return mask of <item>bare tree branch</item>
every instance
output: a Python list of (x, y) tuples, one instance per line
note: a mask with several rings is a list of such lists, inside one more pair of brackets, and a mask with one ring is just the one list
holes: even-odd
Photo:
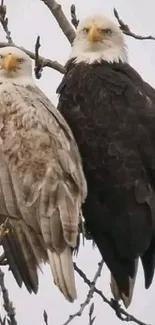
[[(45, 58), (41, 56), (39, 58), (41, 63), (43, 64), (43, 68), (46, 67), (52, 68), (53, 69), (63, 74), (64, 72), (65, 74), (65, 69), (61, 64), (56, 61), (53, 61), (47, 58)], [(35, 53), (32, 52), (24, 48), (25, 47), (18, 46), (13, 43), (13, 44), (10, 45), (18, 48), (22, 50), (31, 57), (31, 59), (35, 60)], [(0, 42), (0, 48), (8, 46), (8, 43), (4, 42)]]
[(136, 34), (132, 32), (131, 31), (128, 25), (123, 22), (120, 18), (117, 10), (114, 7), (113, 13), (114, 11), (114, 15), (117, 20), (119, 24), (120, 28), (124, 34), (132, 37), (139, 40), (155, 40), (155, 37), (151, 36), (141, 36)]
[(90, 302), (90, 301), (92, 298), (94, 293), (94, 289), (98, 278), (100, 277), (102, 268), (103, 266), (104, 261), (103, 260), (98, 264), (98, 268), (94, 277), (93, 281), (92, 281), (90, 286), (89, 286), (90, 288), (87, 295), (86, 299), (81, 305), (79, 310), (74, 314), (69, 316), (68, 320), (62, 325), (66, 325), (68, 324), (76, 317), (81, 316), (85, 308)]
[(62, 9), (60, 4), (59, 4), (54, 0), (40, 0), (45, 3), (45, 4), (49, 9), (55, 18), (60, 27), (64, 34), (67, 38), (71, 45), (75, 37), (75, 32), (71, 25), (69, 21), (66, 17)]
[[(120, 308), (120, 313), (126, 317), (120, 320), (122, 320), (128, 322), (134, 322), (139, 325), (149, 325), (139, 320), (132, 315), (127, 313), (123, 308)], [(108, 300), (104, 295), (102, 291), (96, 288), (96, 285), (94, 288), (94, 292), (100, 296), (104, 302), (110, 306), (113, 310), (114, 309), (116, 313), (118, 311), (116, 310), (115, 309), (115, 304), (113, 302), (113, 298), (112, 300)], [(75, 270), (88, 286), (91, 288), (92, 283), (87, 277), (85, 273), (74, 263), (74, 268)], [(65, 325), (64, 323), (63, 325)]]
[[(41, 46), (40, 41), (40, 36), (38, 36), (36, 41), (35, 48), (34, 60), (35, 62), (35, 69), (34, 67), (35, 77), (38, 79), (40, 79), (42, 75), (43, 68), (46, 66), (47, 66), (46, 63), (47, 60), (49, 61), (49, 60), (44, 58), (39, 56), (39, 50)], [(65, 72), (65, 68), (59, 64), (59, 63), (55, 61), (55, 62), (51, 61), (50, 59), (50, 65), (51, 63), (52, 62), (52, 66), (53, 70), (55, 66), (56, 70), (62, 73)], [(27, 52), (30, 52), (26, 50), (24, 50)], [(32, 59), (32, 56), (31, 57)]]
[[(72, 44), (73, 41), (76, 35), (74, 30), (70, 24), (68, 20), (63, 12), (60, 4), (53, 0), (40, 0), (42, 1), (46, 4), (49, 9), (57, 21), (61, 29), (71, 44)], [(129, 26), (124, 23), (120, 18), (118, 13), (116, 9), (114, 7), (114, 15), (118, 21), (120, 28), (124, 34), (132, 37), (139, 40), (155, 40), (155, 37), (151, 36), (143, 36), (137, 35), (130, 30)], [(77, 28), (79, 21), (77, 18), (76, 14), (76, 10), (75, 5), (72, 5), (70, 11), (71, 9), (71, 21), (74, 27)]]
[(13, 306), (13, 303), (10, 301), (8, 291), (5, 286), (4, 281), (4, 274), (0, 268), (0, 286), (2, 293), (3, 301), (3, 305), (8, 317), (10, 325), (17, 325), (17, 322), (15, 316), (15, 310)]
[(6, 17), (7, 9), (5, 5), (4, 4), (4, 0), (1, 0), (0, 9), (0, 22), (2, 26), (4, 31), (6, 34), (6, 39), (7, 39), (9, 44), (12, 44), (13, 42), (11, 35), (11, 32), (9, 31), (8, 24), (8, 18)]

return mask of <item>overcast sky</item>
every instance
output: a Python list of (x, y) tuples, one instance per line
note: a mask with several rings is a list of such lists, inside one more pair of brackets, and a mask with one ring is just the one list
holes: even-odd
[[(41, 35), (41, 54), (46, 57), (57, 60), (64, 65), (70, 51), (70, 45), (57, 25), (57, 23), (41, 0), (5, 0), (8, 10), (9, 24), (14, 42), (30, 50), (34, 50), (34, 46), (37, 35)], [(78, 310), (81, 302), (85, 299), (88, 288), (78, 276), (76, 277), (79, 300), (73, 304), (66, 302), (61, 294), (53, 283), (52, 277), (48, 266), (43, 268), (44, 275), (40, 274), (40, 286), (38, 295), (29, 295), (24, 288), (22, 290), (18, 288), (11, 274), (5, 269), (5, 275), (6, 284), (9, 289), (10, 297), (14, 302), (16, 308), (17, 314), (18, 325), (39, 325), (43, 324), (42, 313), (45, 308), (49, 316), (49, 325), (62, 325), (67, 319), (68, 315), (73, 313)], [(150, 0), (145, 1), (139, 0), (110, 0), (106, 1), (100, 0), (59, 0), (66, 14), (70, 19), (70, 6), (73, 2), (76, 6), (79, 19), (80, 19), (94, 12), (98, 12), (113, 17), (113, 7), (116, 7), (123, 20), (129, 25), (135, 33), (143, 35), (151, 34), (155, 36), (155, 25), (154, 20), (155, 6), (155, 2)], [(151, 41), (140, 41), (129, 38), (126, 39), (129, 49), (129, 54), (130, 62), (134, 67), (143, 77), (147, 81), (155, 87), (155, 42)], [(155, 312), (154, 308), (155, 294), (155, 280), (150, 289), (146, 291), (144, 288), (143, 274), (140, 266), (133, 301), (128, 311), (148, 324), (155, 325)], [(77, 263), (87, 274), (92, 279), (100, 259), (97, 249), (93, 250), (90, 244), (86, 243), (85, 248), (81, 247), (79, 255), (77, 259)], [(50, 69), (45, 69), (42, 78), (37, 83), (51, 100), (56, 104), (57, 98), (55, 91), (62, 77), (58, 72)], [(103, 303), (100, 298), (94, 296), (96, 321), (94, 325), (101, 325), (105, 324), (112, 325), (120, 325), (122, 322), (118, 320), (111, 309)], [(98, 282), (97, 287), (102, 290), (110, 299), (111, 295), (109, 288), (109, 272), (105, 266), (101, 277)], [(76, 319), (70, 324), (77, 325), (88, 325), (88, 314), (86, 310), (82, 317)], [(0, 40), (4, 42), (5, 38), (4, 33), (0, 29)]]

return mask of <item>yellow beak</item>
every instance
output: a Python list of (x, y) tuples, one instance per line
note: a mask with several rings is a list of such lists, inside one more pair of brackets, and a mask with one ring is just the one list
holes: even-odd
[(103, 33), (98, 27), (96, 24), (93, 24), (90, 29), (88, 33), (88, 40), (91, 42), (101, 42), (103, 39)]
[(17, 61), (16, 57), (11, 54), (8, 54), (4, 59), (2, 65), (2, 66), (5, 70), (9, 72), (10, 71), (15, 70), (17, 67)]

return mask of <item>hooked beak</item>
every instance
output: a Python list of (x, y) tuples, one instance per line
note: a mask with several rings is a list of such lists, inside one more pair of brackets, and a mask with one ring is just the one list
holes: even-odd
[(88, 33), (88, 41), (93, 42), (102, 42), (103, 38), (103, 33), (98, 27), (96, 24), (93, 24), (90, 29)]
[(7, 72), (15, 70), (17, 67), (17, 61), (16, 57), (12, 54), (8, 54), (7, 57), (6, 55), (3, 61), (2, 66)]

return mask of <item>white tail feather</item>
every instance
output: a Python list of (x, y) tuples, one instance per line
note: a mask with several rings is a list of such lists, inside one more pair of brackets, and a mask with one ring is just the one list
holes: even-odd
[(77, 297), (76, 287), (75, 286), (74, 269), (73, 265), (71, 248), (67, 245), (63, 252), (59, 254), (48, 249), (48, 251), (47, 249), (51, 270), (53, 275), (54, 281), (54, 283), (58, 286), (60, 290), (64, 295), (68, 301), (73, 302)]
[(135, 260), (135, 273), (134, 278), (129, 277), (129, 296), (126, 296), (124, 293), (120, 292), (120, 291), (115, 280), (111, 273), (111, 281), (110, 285), (111, 287), (111, 291), (113, 295), (115, 300), (117, 301), (122, 300), (124, 304), (124, 305), (127, 309), (131, 303), (133, 295), (133, 294), (135, 283), (138, 267), (138, 260), (139, 259)]

